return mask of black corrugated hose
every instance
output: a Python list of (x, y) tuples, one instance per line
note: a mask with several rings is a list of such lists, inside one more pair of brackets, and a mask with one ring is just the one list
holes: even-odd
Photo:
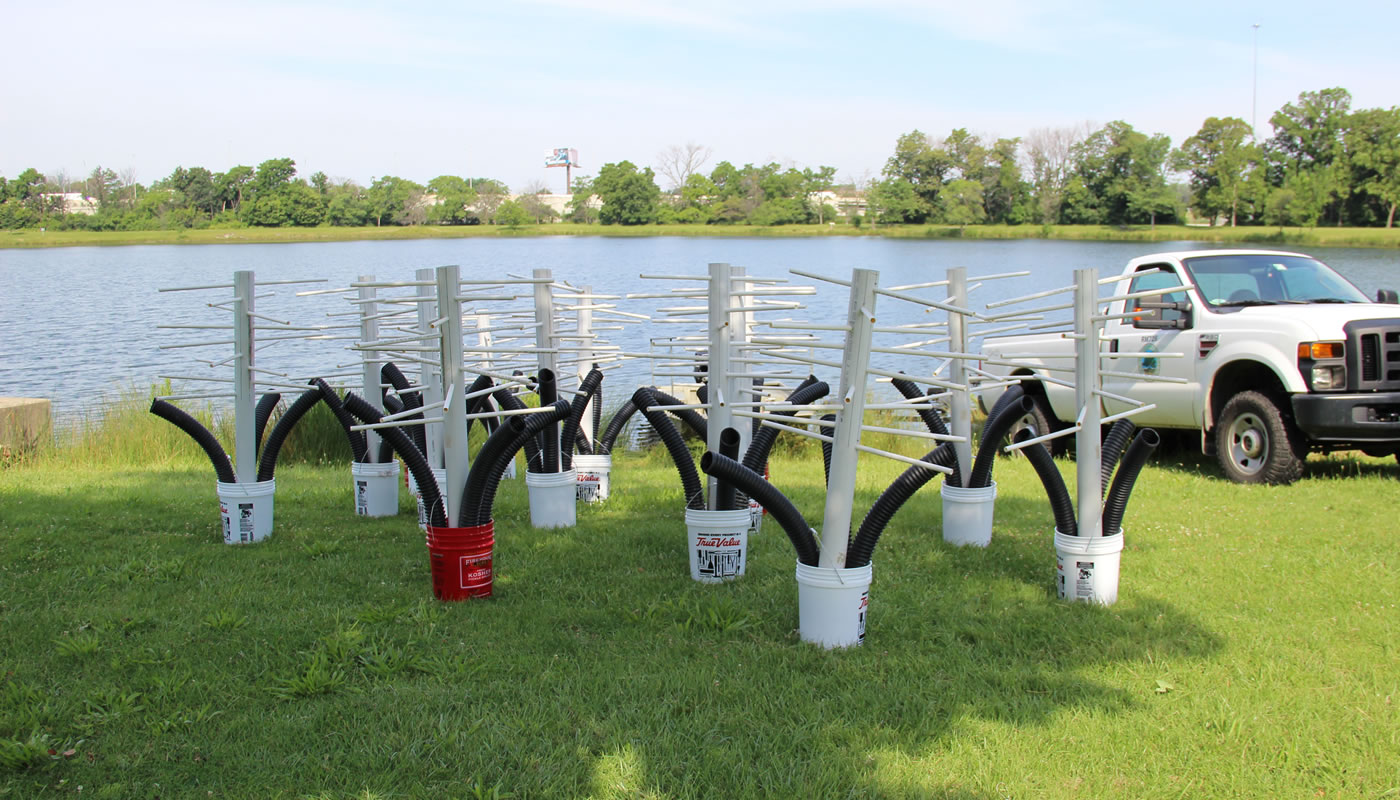
[(596, 451), (600, 454), (611, 454), (616, 439), (636, 410), (635, 404), (629, 399), (615, 412), (601, 436), (597, 437)]
[[(869, 564), (880, 536), (892, 518), (907, 501), (921, 488), (940, 473), (923, 467), (910, 466), (886, 489), (870, 508), (848, 548), (845, 568), (859, 568)], [(956, 460), (956, 453), (951, 443), (943, 443), (919, 459), (928, 463), (950, 468)]]
[[(834, 442), (823, 440), (820, 442), (823, 456), (824, 480), (824, 485), (829, 485), (829, 476), (831, 465), (833, 446)], [(830, 437), (834, 429), (826, 426), (819, 426), (818, 432)], [(823, 421), (828, 422), (835, 422), (835, 414), (827, 414), (819, 418)]]
[[(735, 485), (721, 476), (717, 481), (714, 491), (714, 509), (720, 511), (737, 510), (737, 493)], [(737, 458), (741, 437), (738, 431), (731, 427), (726, 427), (721, 431), (719, 453), (726, 458), (733, 460)]]
[(1138, 434), (1126, 451), (1104, 502), (1102, 520), (1103, 536), (1115, 535), (1119, 531), (1124, 513), (1135, 482), (1142, 467), (1160, 443), (1160, 438), (1156, 431), (1150, 428), (1143, 428)]
[[(439, 488), (426, 458), (416, 447), (412, 441), (400, 428), (390, 427), (377, 430), (380, 436), (392, 445), (414, 477), (425, 506), (429, 511), (429, 524), (435, 527), (447, 526), (445, 507)], [(368, 402), (352, 392), (347, 392), (344, 399), (345, 412), (359, 418), (364, 424), (374, 424), (382, 420), (382, 414)]]
[(280, 401), (281, 397), (280, 393), (274, 392), (268, 392), (261, 397), (255, 409), (255, 443), (260, 453), (264, 435), (267, 424), (275, 408)]
[(459, 522), (466, 525), (474, 525), (477, 515), (477, 510), (490, 473), (492, 464), (502, 460), (502, 454), (506, 452), (511, 444), (526, 428), (527, 419), (523, 416), (512, 416), (505, 418), (501, 425), (489, 435), (477, 453), (463, 489), (462, 501), (459, 507)]
[(789, 499), (759, 475), (741, 464), (709, 450), (702, 457), (700, 462), (701, 468), (706, 474), (729, 481), (750, 497), (758, 501), (783, 528), (794, 547), (799, 562), (809, 566), (818, 565), (819, 551), (814, 532)]
[[(560, 471), (560, 442), (558, 423), (547, 424), (541, 431), (540, 436), (543, 460), (541, 468), (534, 471), (548, 473), (556, 473)], [(538, 383), (537, 392), (540, 407), (552, 405), (558, 400), (556, 377), (552, 369), (545, 368), (538, 371)]]
[(485, 467), (484, 481), (481, 485), (480, 494), (473, 499), (464, 490), (460, 519), (460, 525), (483, 525), (491, 520), (494, 500), (500, 481), (510, 461), (527, 441), (532, 441), (542, 429), (551, 424), (556, 425), (566, 418), (571, 409), (568, 403), (562, 400), (556, 402), (552, 410), (529, 415), (515, 436), (489, 465), (478, 462), (478, 468)]
[[(466, 408), (469, 415), (475, 413), (490, 410), (489, 401), (491, 395), (483, 395), (468, 400)], [(479, 391), (484, 391), (493, 385), (492, 379), (485, 375), (479, 375), (465, 391), (464, 396), (472, 395)], [(470, 439), (471, 424), (478, 421), (468, 418), (467, 423), (468, 439)], [(487, 424), (487, 420), (483, 419), (481, 423), (488, 431), (495, 430)]]
[[(917, 409), (917, 413), (925, 424), (929, 432), (940, 435), (950, 435), (950, 431), (936, 409)], [(894, 378), (891, 385), (907, 400), (928, 399), (927, 395), (919, 389), (915, 383), (906, 379)], [(956, 458), (950, 466), (954, 470), (952, 474), (945, 476), (945, 484), (955, 487), (962, 487), (962, 480)]]
[(578, 391), (572, 402), (572, 409), (560, 432), (561, 451), (560, 456), (560, 471), (568, 471), (572, 466), (572, 452), (582, 424), (584, 414), (587, 409), (588, 403), (592, 400), (603, 380), (603, 373), (596, 366), (591, 369), (580, 383)]
[(666, 411), (679, 419), (687, 425), (697, 437), (708, 442), (708, 428), (706, 419), (692, 409), (672, 409), (668, 407), (683, 405), (682, 401), (654, 387), (649, 387), (656, 401), (651, 405)]
[[(393, 460), (394, 454), (394, 448), (387, 439), (381, 436), (376, 463), (387, 463)], [(395, 414), (404, 410), (404, 404), (392, 395), (385, 393), (383, 397), (384, 410), (388, 414)], [(409, 440), (413, 441), (410, 433)]]
[(282, 415), (269, 433), (265, 444), (261, 450), (257, 478), (259, 482), (274, 479), (276, 462), (286, 438), (297, 423), (316, 403), (321, 401), (321, 392), (317, 387), (302, 393)]
[(336, 394), (335, 390), (321, 378), (316, 378), (312, 381), (322, 393), (322, 398), (344, 429), (352, 451), (352, 459), (356, 462), (365, 463), (368, 459), (366, 438), (362, 432), (352, 431), (351, 426), (355, 424), (354, 417), (344, 407), (340, 397)]
[(1132, 440), (1135, 429), (1134, 423), (1126, 418), (1115, 421), (1105, 436), (1101, 448), (1101, 495), (1106, 495), (1110, 484), (1110, 480), (1123, 452), (1123, 448)]
[[(762, 474), (780, 432), (777, 428), (762, 426), (754, 433), (742, 461), (743, 465), (758, 474)], [(810, 376), (787, 397), (784, 403), (796, 405), (802, 405), (814, 402), (826, 396), (831, 391), (828, 384)], [(773, 413), (795, 417), (798, 412), (794, 410), (781, 410)]]
[(596, 442), (598, 440), (601, 430), (602, 411), (604, 399), (603, 388), (601, 382), (595, 394), (592, 412), (592, 440)]
[(172, 423), (192, 437), (205, 452), (212, 464), (219, 482), (230, 483), (237, 482), (229, 457), (217, 440), (203, 425), (181, 409), (163, 400), (154, 399), (150, 409), (153, 414)]
[(656, 431), (670, 454), (680, 477), (686, 502), (686, 508), (704, 510), (706, 506), (703, 489), (689, 451), (682, 437), (665, 413), (653, 407), (655, 405), (652, 390), (646, 387), (641, 387), (634, 392), (632, 401), (645, 416)]
[(999, 401), (984, 423), (977, 455), (966, 488), (987, 488), (990, 484), (996, 456), (1002, 441), (1015, 423), (1034, 408), (1034, 400), (1024, 395), (1018, 386), (1009, 388), (1006, 394), (1017, 393), (1013, 400), (1003, 404)]
[[(420, 391), (411, 390), (411, 384), (399, 369), (393, 362), (386, 362), (381, 369), (381, 377), (383, 382), (391, 385), (402, 401), (403, 409), (418, 409), (423, 405), (422, 397)], [(421, 425), (409, 427), (409, 435), (420, 451), (426, 453), (427, 448), (425, 427)], [(418, 420), (424, 419), (421, 412), (406, 418)], [(385, 393), (386, 401), (388, 396), (386, 387)]]
[(575, 447), (579, 455), (593, 455), (593, 447), (589, 442), (581, 429), (576, 432), (575, 439)]
[[(1062, 476), (1049, 450), (1040, 442), (1021, 449), (1035, 470), (1041, 481), (1052, 509), (1056, 527), (1063, 535), (1078, 536), (1077, 522), (1074, 505), (1071, 501)], [(1019, 443), (1033, 437), (1032, 430), (1026, 429), (1015, 434), (1014, 441)]]
[[(525, 442), (523, 446), (526, 454), (527, 463), (526, 465), (527, 471), (539, 473), (543, 471), (541, 467), (543, 463), (538, 433)], [(500, 388), (490, 396), (495, 398), (499, 407), (504, 410), (517, 410), (526, 408), (525, 404), (508, 389)]]

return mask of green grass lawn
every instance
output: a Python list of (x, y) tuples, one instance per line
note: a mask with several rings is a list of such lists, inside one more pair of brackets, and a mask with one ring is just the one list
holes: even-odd
[(1207, 227), (1176, 225), (1138, 226), (1060, 225), (1051, 226), (1031, 225), (866, 225), (858, 228), (848, 224), (759, 226), (681, 224), (633, 226), (563, 223), (511, 227), (489, 225), (467, 226), (429, 226), (273, 228), (221, 228), (148, 231), (118, 231), (0, 230), (0, 249), (75, 246), (272, 243), (443, 238), (571, 236), (647, 237), (651, 236), (756, 237), (877, 236), (899, 238), (1021, 239), (1026, 238), (1140, 242), (1193, 241), (1281, 246), (1298, 245), (1400, 248), (1400, 228)]
[[(663, 451), (617, 457), (609, 503), (580, 509), (576, 529), (532, 530), (522, 481), (504, 482), (496, 505), (496, 596), (444, 605), (431, 599), (426, 550), (405, 491), (397, 519), (355, 518), (347, 465), (279, 468), (274, 535), (257, 546), (221, 544), (212, 470), (191, 451), (146, 467), (58, 455), (0, 470), (0, 797), (205, 798), (647, 797), (1260, 798), (1400, 796), (1400, 523), (1400, 470), (1392, 459), (1314, 459), (1308, 479), (1290, 487), (1242, 487), (1222, 481), (1212, 464), (1188, 453), (1165, 453), (1145, 470), (1127, 514), (1119, 603), (1110, 608), (1066, 605), (1053, 597), (1052, 515), (1032, 471), (1021, 459), (1001, 461), (994, 541), (985, 551), (943, 545), (936, 480), (903, 508), (877, 548), (865, 646), (829, 652), (798, 641), (793, 549), (771, 519), (751, 546), (747, 576), (731, 585), (699, 585), (689, 579), (678, 480)], [(775, 482), (816, 522), (822, 501), (820, 458), (788, 449), (772, 465)], [(861, 462), (858, 515), (901, 467), (874, 458)]]

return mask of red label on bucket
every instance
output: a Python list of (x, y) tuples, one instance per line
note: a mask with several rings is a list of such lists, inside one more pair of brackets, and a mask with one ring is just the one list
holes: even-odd
[(492, 560), (491, 555), (485, 556), (460, 556), (459, 561), (460, 587), (464, 589), (474, 589), (490, 585), (492, 581)]

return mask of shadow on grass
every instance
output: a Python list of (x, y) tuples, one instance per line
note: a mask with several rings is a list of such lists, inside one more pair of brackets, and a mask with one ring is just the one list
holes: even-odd
[[(897, 516), (877, 549), (867, 638), (862, 648), (828, 652), (798, 641), (793, 551), (772, 520), (751, 546), (747, 576), (733, 585), (702, 586), (689, 582), (679, 502), (670, 486), (635, 498), (631, 525), (616, 527), (611, 510), (585, 511), (576, 532), (522, 531), (519, 546), (504, 549), (515, 577), (500, 599), (503, 604), (525, 603), (554, 620), (550, 634), (522, 646), (542, 667), (566, 670), (571, 705), (590, 709), (580, 743), (598, 774), (617, 775), (608, 765), (626, 750), (632, 780), (610, 788), (580, 765), (573, 779), (592, 783), (595, 796), (631, 794), (754, 796), (840, 796), (912, 791), (920, 796), (982, 797), (956, 784), (929, 784), (926, 771), (878, 766), (916, 762), (982, 722), (1048, 730), (1067, 712), (1120, 715), (1154, 696), (1151, 680), (1131, 689), (1103, 682), (1095, 673), (1158, 659), (1202, 659), (1220, 650), (1220, 640), (1187, 612), (1129, 588), (1113, 609), (1064, 604), (1053, 597), (1054, 558), (1048, 505), (1038, 499), (999, 498), (996, 539), (988, 549), (950, 547), (942, 543), (937, 489), (926, 489)], [(810, 485), (792, 492), (810, 520), (821, 493)], [(528, 691), (558, 697), (559, 680), (542, 680)], [(551, 574), (559, 563), (578, 565), (575, 581)], [(874, 497), (861, 495), (855, 504), (862, 512)], [(627, 477), (614, 472), (615, 485), (626, 491)]]

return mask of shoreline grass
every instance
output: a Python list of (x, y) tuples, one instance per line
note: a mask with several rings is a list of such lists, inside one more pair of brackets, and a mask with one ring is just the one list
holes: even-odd
[(253, 244), (471, 238), (524, 238), (550, 236), (594, 236), (627, 238), (669, 236), (704, 237), (808, 238), (865, 236), (905, 239), (969, 239), (976, 240), (1031, 239), (1086, 241), (1191, 241), (1246, 245), (1295, 245), (1400, 248), (1400, 228), (1344, 228), (1208, 227), (1173, 225), (1146, 226), (1038, 225), (912, 225), (908, 226), (788, 225), (774, 227), (699, 225), (612, 226), (559, 223), (512, 228), (499, 226), (452, 226), (189, 229), (153, 231), (43, 231), (32, 229), (0, 231), (0, 249), (63, 247), (197, 244)]
[[(444, 605), (430, 599), (426, 553), (405, 492), (397, 519), (356, 518), (346, 463), (279, 468), (275, 533), (263, 544), (231, 548), (220, 543), (212, 470), (196, 449), (153, 464), (61, 450), (0, 472), (0, 797), (90, 796), (349, 798), (530, 797), (1388, 797), (1400, 792), (1400, 610), (1392, 504), (1400, 469), (1392, 459), (1311, 458), (1309, 476), (1291, 487), (1237, 487), (1190, 450), (1162, 452), (1144, 471), (1128, 513), (1120, 599), (1111, 609), (1068, 605), (1054, 599), (1050, 511), (1031, 468), (1020, 458), (999, 461), (996, 535), (987, 550), (943, 545), (937, 492), (926, 487), (897, 516), (876, 550), (866, 646), (832, 653), (798, 642), (792, 547), (770, 519), (752, 543), (747, 577), (733, 584), (703, 587), (689, 580), (677, 478), (664, 450), (617, 454), (610, 502), (580, 509), (577, 529), (531, 530), (522, 480), (504, 482), (497, 503), (496, 597)], [(774, 480), (816, 524), (823, 500), (820, 460), (810, 448), (784, 447), (775, 452)], [(866, 458), (857, 479), (858, 516), (903, 466)], [(1073, 462), (1059, 462), (1072, 488)]]

